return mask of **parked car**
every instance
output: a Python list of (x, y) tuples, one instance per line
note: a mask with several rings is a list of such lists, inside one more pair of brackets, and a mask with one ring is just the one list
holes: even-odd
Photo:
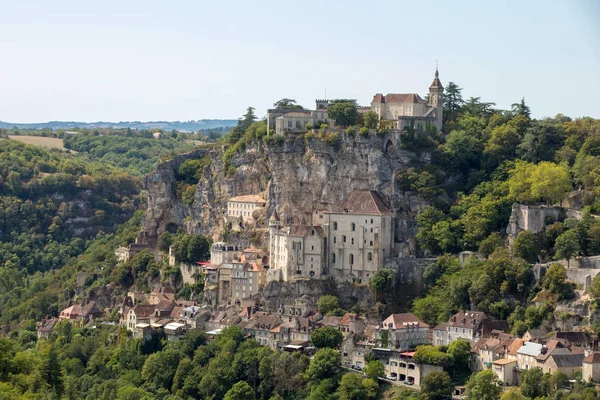
[(397, 378), (396, 376), (388, 375), (389, 376), (385, 376), (385, 379), (391, 380), (395, 381)]
[(405, 384), (408, 385), (414, 385), (414, 381), (406, 380), (402, 382)]
[(358, 371), (362, 371), (362, 368), (361, 367), (356, 365), (352, 365), (351, 368), (352, 369)]

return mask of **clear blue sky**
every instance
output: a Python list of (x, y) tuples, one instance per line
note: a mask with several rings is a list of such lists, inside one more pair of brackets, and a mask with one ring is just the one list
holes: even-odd
[(356, 98), (362, 104), (369, 104), (375, 93), (427, 92), (438, 58), (441, 82), (453, 81), (463, 88), (463, 97), (478, 96), (505, 109), (524, 96), (536, 118), (562, 113), (573, 117), (586, 116), (600, 117), (600, 0), (564, 1), (326, 1), (122, 1), (0, 0), (0, 121), (33, 122), (52, 120), (105, 121), (134, 120), (183, 120), (209, 118), (238, 118), (249, 105), (256, 107), (259, 117), (277, 100), (287, 96), (310, 108), (327, 91), (327, 98)]

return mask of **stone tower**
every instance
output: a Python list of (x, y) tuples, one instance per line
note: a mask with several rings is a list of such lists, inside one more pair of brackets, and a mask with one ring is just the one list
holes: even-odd
[(443, 93), (444, 89), (439, 78), (439, 73), (436, 67), (435, 77), (432, 83), (429, 88), (429, 105), (436, 108), (436, 116), (435, 125), (437, 130), (440, 131), (442, 128), (443, 114)]
[[(270, 256), (272, 257), (275, 252), (273, 247), (278, 245), (278, 243), (275, 243), (275, 235), (279, 232), (280, 224), (279, 218), (278, 218), (276, 210), (274, 210), (268, 222), (269, 226), (269, 246)], [(271, 260), (271, 264), (273, 264), (273, 260)]]

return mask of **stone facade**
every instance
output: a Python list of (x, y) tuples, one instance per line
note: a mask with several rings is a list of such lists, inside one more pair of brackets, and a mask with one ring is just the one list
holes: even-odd
[(238, 196), (230, 198), (227, 203), (227, 216), (231, 218), (240, 218), (244, 222), (252, 224), (254, 223), (253, 212), (257, 209), (263, 209), (266, 205), (266, 201), (259, 196), (255, 195), (245, 195), (243, 196)]
[(280, 228), (280, 224), (274, 213), (269, 222), (270, 269), (268, 273), (270, 281), (289, 281), (300, 278), (307, 278), (320, 279), (324, 274), (324, 235), (322, 227), (305, 225), (297, 225)]
[[(388, 126), (394, 129), (399, 130), (410, 127), (418, 131), (426, 131), (430, 126), (438, 131), (442, 130), (443, 110), (443, 93), (444, 89), (439, 78), (439, 74), (436, 68), (435, 77), (429, 88), (429, 101), (427, 102), (416, 93), (404, 94), (393, 94), (383, 95), (379, 93), (375, 95), (370, 106), (358, 106), (357, 110), (359, 114), (371, 111), (376, 113), (381, 121), (386, 121)], [(267, 125), (269, 130), (274, 129), (277, 134), (306, 132), (308, 123), (317, 129), (320, 123), (325, 123), (330, 127), (335, 127), (335, 121), (328, 119), (327, 112), (330, 102), (326, 100), (316, 100), (315, 110), (282, 109), (267, 109)]]
[(383, 348), (406, 350), (414, 348), (418, 345), (429, 343), (429, 326), (413, 314), (409, 313), (403, 314), (393, 314), (383, 321), (381, 327), (376, 330), (377, 343)]
[(401, 130), (407, 127), (411, 127), (418, 131), (425, 131), (429, 126), (433, 127), (438, 131), (442, 130), (443, 107), (443, 87), (439, 79), (439, 74), (436, 68), (435, 77), (429, 88), (429, 101), (425, 102), (418, 94), (391, 94), (383, 95), (379, 93), (375, 95), (371, 103), (371, 110), (377, 113), (381, 121), (390, 121), (393, 128)]
[(351, 192), (336, 205), (325, 211), (315, 214), (315, 222), (323, 225), (293, 225), (282, 228), (275, 212), (269, 220), (271, 263), (268, 281), (289, 281), (299, 278), (321, 279), (330, 276), (340, 280), (350, 280), (367, 281), (394, 256), (394, 216), (387, 202), (378, 192), (366, 190), (356, 190)]

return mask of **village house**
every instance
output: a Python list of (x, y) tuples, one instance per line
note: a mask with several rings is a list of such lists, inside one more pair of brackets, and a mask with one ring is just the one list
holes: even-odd
[(517, 375), (516, 368), (517, 370), (517, 360), (510, 358), (502, 358), (492, 362), (492, 369), (496, 374), (501, 382), (506, 386), (512, 386), (518, 384)]
[(271, 330), (279, 325), (283, 322), (278, 315), (260, 312), (255, 313), (251, 319), (243, 325), (243, 331), (248, 334), (252, 335), (261, 345), (271, 347), (276, 347), (271, 339)]
[(413, 349), (418, 345), (425, 344), (429, 342), (428, 336), (429, 326), (422, 321), (412, 313), (405, 313), (403, 314), (392, 314), (382, 322), (381, 326), (376, 331), (376, 339), (379, 347), (382, 348), (406, 350)]
[(334, 125), (334, 121), (328, 119), (327, 112), (329, 105), (329, 101), (317, 99), (316, 102), (315, 110), (300, 110), (295, 108), (285, 109), (267, 109), (267, 126), (269, 130), (274, 130), (276, 134), (291, 133), (299, 133), (306, 132), (309, 124), (317, 128), (322, 124), (327, 124), (332, 128)]
[(349, 367), (353, 366), (361, 369), (366, 365), (365, 358), (368, 354), (371, 354), (373, 348), (376, 347), (376, 336), (375, 332), (378, 326), (366, 324), (362, 331), (355, 332), (345, 337), (341, 345), (342, 365)]
[(585, 357), (582, 363), (582, 379), (587, 382), (600, 383), (600, 352), (594, 352)]
[(392, 351), (387, 363), (384, 363), (384, 368), (387, 376), (389, 376), (394, 380), (402, 382), (407, 382), (412, 385), (420, 386), (423, 379), (431, 372), (442, 372), (444, 367), (417, 363), (413, 361), (414, 352), (402, 352)]
[(59, 315), (59, 319), (65, 319), (78, 322), (79, 324), (83, 324), (101, 317), (105, 314), (98, 308), (96, 301), (91, 301), (84, 305), (74, 304), (61, 311)]
[(115, 255), (118, 262), (126, 262), (130, 260), (134, 255), (142, 251), (150, 249), (148, 245), (144, 243), (137, 243), (136, 239), (136, 243), (132, 243), (125, 247), (120, 247), (115, 250)]
[(470, 369), (473, 371), (479, 371), (491, 368), (494, 361), (508, 357), (508, 349), (514, 340), (515, 338), (511, 335), (503, 333), (500, 333), (492, 337), (480, 339), (472, 348), (472, 354), (470, 362)]
[(48, 339), (51, 335), (57, 322), (59, 321), (58, 318), (52, 317), (43, 320), (37, 324), (37, 328), (36, 332), (38, 339)]
[[(433, 344), (437, 346), (442, 345), (448, 345), (453, 341), (459, 339), (467, 340), (473, 342), (477, 342), (480, 338), (489, 336), (494, 330), (505, 331), (508, 327), (507, 321), (496, 320), (492, 320), (486, 316), (484, 312), (470, 311), (463, 312), (459, 312), (450, 318), (447, 324), (435, 326), (433, 334)], [(446, 331), (445, 335), (442, 331), (445, 326)]]

